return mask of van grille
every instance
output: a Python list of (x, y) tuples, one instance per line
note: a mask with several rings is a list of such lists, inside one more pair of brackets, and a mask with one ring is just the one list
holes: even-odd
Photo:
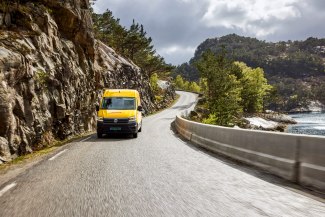
[(116, 118), (117, 122), (114, 122), (115, 119), (111, 118), (109, 119), (104, 119), (104, 123), (114, 123), (112, 124), (117, 123), (127, 123), (130, 121), (126, 118), (122, 119), (117, 119)]

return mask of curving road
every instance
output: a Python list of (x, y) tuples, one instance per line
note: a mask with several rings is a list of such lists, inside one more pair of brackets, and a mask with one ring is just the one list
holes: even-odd
[(177, 104), (161, 113), (145, 118), (143, 131), (137, 139), (121, 137), (97, 139), (95, 135), (87, 140), (71, 143), (52, 156), (0, 187), (0, 216), (29, 216), (33, 217), (40, 216), (133, 216), (250, 216), (325, 216), (325, 204), (318, 200), (299, 191), (292, 189), (278, 179), (212, 154), (189, 144), (178, 137), (171, 129), (171, 123), (177, 113), (193, 106), (196, 100), (196, 95), (189, 93), (178, 92), (181, 96)]

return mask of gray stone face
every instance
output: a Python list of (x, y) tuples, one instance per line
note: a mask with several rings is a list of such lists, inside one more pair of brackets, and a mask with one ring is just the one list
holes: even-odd
[(2, 13), (0, 13), (0, 25), (1, 27), (4, 23), (4, 14)]
[(6, 13), (4, 17), (4, 23), (6, 26), (10, 26), (11, 24), (11, 15), (8, 13)]
[(5, 161), (10, 161), (11, 159), (11, 155), (10, 153), (8, 141), (3, 137), (0, 137), (0, 157), (1, 157), (0, 161), (7, 162)]
[(34, 12), (13, 16), (0, 14), (6, 25), (10, 16), (10, 23), (18, 28), (15, 30), (3, 29), (0, 42), (0, 137), (5, 138), (7, 143), (3, 142), (1, 147), (0, 156), (17, 156), (31, 152), (42, 147), (41, 141), (46, 133), (50, 132), (57, 138), (64, 139), (72, 135), (94, 130), (96, 125), (96, 114), (95, 105), (99, 100), (104, 88), (130, 88), (137, 89), (141, 94), (143, 106), (148, 113), (159, 108), (153, 101), (154, 97), (150, 87), (149, 78), (141, 69), (131, 62), (117, 54), (113, 49), (94, 39), (92, 29), (92, 22), (87, 0), (41, 0), (39, 4), (34, 4), (30, 1), (24, 1), (23, 5), (26, 11)]

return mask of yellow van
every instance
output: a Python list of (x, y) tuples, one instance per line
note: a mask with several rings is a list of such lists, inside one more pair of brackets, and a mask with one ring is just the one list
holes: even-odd
[(142, 129), (142, 113), (143, 109), (141, 105), (140, 96), (138, 91), (129, 89), (109, 89), (105, 90), (99, 106), (96, 106), (97, 113), (97, 134), (98, 138), (101, 138), (103, 134), (123, 133), (132, 134), (134, 138), (137, 138), (138, 134)]

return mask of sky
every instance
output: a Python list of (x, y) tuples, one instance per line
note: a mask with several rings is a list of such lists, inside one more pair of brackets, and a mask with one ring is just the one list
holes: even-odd
[(111, 10), (116, 18), (120, 18), (120, 23), (128, 28), (131, 24), (133, 19), (138, 23), (143, 24), (148, 36), (152, 37), (154, 45), (158, 54), (164, 57), (167, 63), (178, 65), (189, 61), (194, 55), (195, 50), (200, 43), (209, 38), (221, 37), (225, 35), (234, 33), (243, 36), (254, 37), (262, 40), (271, 41), (304, 40), (310, 37), (325, 38), (325, 0), (97, 0), (94, 6), (95, 13), (102, 13), (107, 9)]

